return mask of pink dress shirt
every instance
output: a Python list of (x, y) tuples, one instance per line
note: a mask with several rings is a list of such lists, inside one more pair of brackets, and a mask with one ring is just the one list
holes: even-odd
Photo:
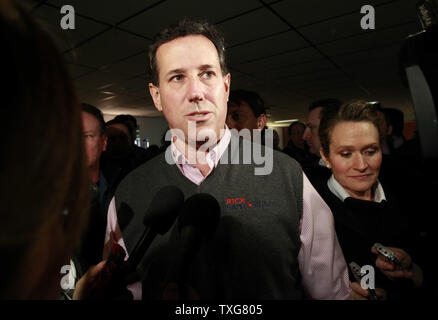
[[(351, 292), (347, 266), (335, 232), (332, 212), (324, 201), (314, 188), (303, 172), (303, 214), (300, 222), (301, 228), (300, 236), (301, 246), (298, 257), (299, 266), (302, 277), (302, 284), (308, 299), (329, 300), (343, 300), (348, 299)], [(184, 155), (176, 147), (172, 142), (171, 146), (172, 156), (176, 164), (184, 176), (199, 186), (218, 164), (221, 157), (227, 148), (231, 138), (230, 130), (226, 127), (225, 133), (220, 141), (207, 155), (206, 159), (210, 169), (204, 177), (196, 166), (189, 164)], [(117, 221), (117, 215), (115, 205), (115, 200), (113, 197), (108, 210), (108, 220), (105, 239), (104, 260), (107, 256), (110, 248), (115, 241), (127, 251)], [(132, 292), (135, 299), (141, 299), (141, 286), (139, 282), (127, 287)]]

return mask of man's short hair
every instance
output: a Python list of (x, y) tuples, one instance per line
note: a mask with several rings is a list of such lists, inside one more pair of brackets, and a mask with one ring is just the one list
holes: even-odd
[(90, 114), (96, 118), (98, 120), (100, 129), (100, 133), (101, 135), (104, 134), (105, 130), (105, 121), (102, 113), (101, 110), (94, 106), (90, 104), (85, 103), (81, 103), (81, 108), (83, 112), (86, 112)]
[(120, 114), (122, 115), (117, 115), (114, 119), (125, 121), (126, 121), (133, 123), (136, 127), (137, 125), (137, 121), (135, 117), (131, 115), (127, 114)]
[(293, 128), (296, 126), (302, 126), (304, 130), (306, 126), (304, 123), (303, 123), (299, 121), (295, 121), (291, 123), (288, 128), (288, 134), (290, 137)]
[(129, 122), (121, 120), (122, 119), (113, 118), (115, 119), (110, 120), (105, 123), (106, 128), (107, 127), (110, 125), (117, 124), (121, 124), (125, 126), (126, 127), (129, 134), (129, 136), (128, 138), (130, 142), (132, 139), (132, 126)]
[(404, 124), (404, 114), (401, 110), (393, 108), (384, 108), (383, 111), (384, 113), (387, 118), (388, 125), (392, 125), (392, 134), (398, 136), (403, 136)]
[(259, 117), (262, 114), (266, 114), (266, 109), (264, 101), (256, 92), (244, 90), (231, 90), (230, 92), (228, 104), (232, 103), (230, 104), (240, 105), (244, 102), (246, 102), (254, 113), (255, 117)]
[(163, 29), (154, 37), (153, 42), (149, 47), (149, 73), (151, 81), (154, 85), (158, 86), (159, 82), (158, 69), (156, 57), (156, 52), (160, 46), (177, 38), (193, 35), (202, 35), (211, 41), (215, 46), (218, 54), (220, 66), (224, 76), (228, 71), (225, 60), (225, 46), (223, 37), (217, 28), (207, 22), (192, 20), (185, 18), (176, 23)]
[[(334, 98), (326, 98), (328, 99), (323, 99), (317, 100), (311, 103), (308, 110), (309, 112), (319, 107), (321, 107), (324, 109), (332, 109), (336, 110), (339, 109), (342, 104), (343, 103), (339, 100)], [(320, 119), (321, 117), (323, 115), (320, 115)]]

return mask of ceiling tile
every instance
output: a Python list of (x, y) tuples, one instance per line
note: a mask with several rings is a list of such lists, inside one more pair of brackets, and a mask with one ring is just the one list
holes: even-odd
[(94, 35), (106, 29), (107, 26), (95, 22), (78, 16), (75, 17), (75, 29), (63, 30), (60, 25), (62, 15), (59, 10), (45, 5), (41, 5), (37, 9), (33, 11), (33, 15), (46, 31), (51, 34), (60, 51), (63, 52), (75, 47), (79, 43), (88, 39)]
[(75, 78), (83, 76), (90, 73), (94, 72), (96, 70), (87, 67), (75, 65), (73, 64), (67, 64), (67, 66), (69, 70), (72, 77)]
[(375, 48), (354, 53), (332, 57), (332, 60), (336, 63), (341, 67), (359, 64), (363, 64), (374, 63), (374, 61), (380, 61), (397, 60), (401, 46), (400, 44), (395, 44), (397, 45), (392, 45), (383, 47)]
[(342, 15), (351, 13), (355, 11), (360, 12), (361, 7), (364, 5), (375, 5), (383, 3), (389, 0), (332, 0), (328, 1), (314, 0), (299, 1), (293, 0), (288, 1), (283, 1), (277, 4), (272, 5), (272, 8), (288, 21), (293, 27), (298, 27)]
[(261, 3), (256, 0), (246, 0), (232, 1), (232, 6), (229, 1), (209, 1), (199, 0), (185, 1), (173, 0), (163, 2), (144, 12), (128, 20), (120, 25), (120, 27), (145, 36), (151, 38), (164, 27), (179, 20), (184, 17), (198, 18), (205, 19), (211, 23), (216, 23), (225, 19), (253, 9), (261, 6)]
[(361, 29), (360, 23), (361, 17), (360, 12), (347, 15), (334, 19), (310, 25), (310, 26), (299, 28), (298, 31), (302, 33), (307, 39), (313, 43), (322, 43), (326, 42), (331, 41), (349, 36), (367, 32), (369, 31)]
[(411, 23), (405, 25), (380, 31), (367, 32), (364, 34), (358, 36), (329, 43), (318, 46), (322, 52), (329, 56), (336, 56), (346, 54), (354, 53), (359, 51), (371, 49), (390, 45), (401, 44), (408, 35), (415, 33), (419, 31), (419, 27), (417, 23)]
[(136, 76), (141, 74), (145, 74), (147, 71), (147, 65), (148, 61), (147, 52), (142, 52), (140, 53), (128, 58), (118, 62), (104, 66), (100, 68), (102, 71), (109, 72), (113, 72), (117, 74), (126, 75)]
[(287, 81), (295, 77), (304, 75), (309, 76), (318, 76), (330, 74), (338, 74), (341, 72), (333, 66), (329, 61), (325, 59), (314, 61), (293, 65), (289, 67), (285, 68), (266, 71), (264, 74), (266, 78), (278, 80)]
[(259, 39), (271, 35), (285, 31), (290, 29), (289, 26), (282, 21), (266, 8), (261, 8), (261, 9), (254, 11), (234, 19), (226, 21), (218, 26), (224, 32), (226, 46), (230, 47), (253, 40)]
[(145, 51), (149, 43), (149, 41), (142, 38), (120, 30), (112, 29), (107, 31), (88, 42), (68, 53), (69, 57), (69, 61), (75, 63), (97, 68), (126, 58), (140, 52)]
[(376, 30), (392, 26), (411, 22), (418, 21), (416, 6), (417, 1), (405, 0), (393, 2), (380, 6), (375, 9), (375, 13), (376, 19), (375, 24)]
[(255, 60), (259, 60), (267, 58), (271, 56), (280, 54), (308, 46), (307, 44), (295, 31), (288, 31), (283, 33), (245, 44), (233, 47), (227, 50), (230, 65), (237, 65), (243, 63), (247, 63)]
[[(149, 96), (148, 84), (146, 80), (142, 78), (138, 77), (132, 77), (134, 78), (130, 78), (124, 79), (118, 82), (109, 89), (105, 91), (115, 92), (113, 93), (118, 94), (131, 94), (132, 92), (136, 92), (140, 90), (144, 93), (141, 97), (147, 97), (146, 94), (147, 92)], [(135, 95), (139, 97), (139, 94)]]
[[(316, 23), (306, 27), (299, 28), (298, 30), (308, 39), (313, 43), (323, 43), (343, 38), (354, 35), (359, 35), (375, 31), (369, 30), (363, 30), (360, 25), (361, 19), (363, 16), (358, 10), (357, 12), (339, 17), (334, 19), (326, 20), (320, 23)], [(395, 2), (379, 6), (375, 8), (375, 13), (376, 21), (375, 30), (379, 31), (396, 25), (412, 23), (417, 21), (415, 3), (410, 1), (397, 1)], [(393, 13), (397, 11), (397, 15)]]
[(36, 0), (18, 0), (15, 2), (17, 2), (24, 8), (29, 11), (31, 11), (34, 7), (38, 5), (38, 1)]
[(157, 0), (140, 0), (142, 1), (134, 0), (113, 1), (79, 0), (69, 1), (61, 0), (49, 0), (48, 3), (61, 7), (66, 4), (71, 4), (74, 8), (76, 14), (84, 15), (109, 24), (113, 25), (134, 14), (141, 10), (149, 7), (155, 3), (160, 2)]
[(96, 71), (91, 73), (75, 79), (76, 86), (81, 90), (100, 91), (110, 91), (110, 89), (120, 85), (118, 84), (127, 79), (127, 77), (110, 73), (107, 73), (99, 71)]
[(323, 57), (318, 51), (313, 48), (309, 47), (282, 54), (275, 55), (267, 58), (258, 60), (253, 62), (246, 63), (236, 66), (237, 69), (244, 72), (254, 74), (261, 74), (267, 71), (278, 70), (283, 70), (298, 64), (322, 59)]

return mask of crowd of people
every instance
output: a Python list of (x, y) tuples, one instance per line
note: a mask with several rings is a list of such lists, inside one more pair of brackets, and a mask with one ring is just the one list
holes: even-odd
[[(231, 90), (231, 76), (226, 66), (224, 39), (215, 27), (207, 23), (185, 19), (159, 31), (149, 48), (148, 65), (150, 76), (149, 91), (155, 106), (162, 113), (170, 128), (180, 130), (184, 136), (175, 135), (161, 147), (145, 149), (135, 144), (137, 124), (134, 116), (120, 115), (106, 122), (97, 106), (79, 102), (70, 76), (52, 40), (20, 6), (11, 1), (0, 1), (1, 61), (6, 82), (2, 87), (4, 117), (7, 135), (2, 135), (1, 193), (2, 198), (0, 243), (3, 279), (0, 289), (0, 299), (163, 299), (170, 283), (176, 280), (170, 276), (184, 239), (176, 224), (167, 232), (156, 237), (134, 271), (127, 263), (144, 231), (144, 214), (158, 192), (169, 185), (178, 187), (186, 199), (205, 193), (214, 197), (220, 210), (220, 222), (211, 237), (202, 241), (193, 256), (183, 283), (180, 276), (176, 284), (190, 288), (191, 296), (200, 299), (255, 299), (394, 300), (427, 299), (437, 294), (431, 257), (435, 220), (428, 208), (438, 183), (427, 177), (420, 167), (413, 168), (409, 145), (403, 135), (403, 114), (399, 110), (360, 100), (345, 103), (333, 98), (314, 101), (309, 107), (306, 122), (295, 122), (289, 125), (285, 149), (279, 150), (278, 134), (271, 143), (262, 138), (262, 144), (273, 148), (273, 171), (266, 175), (255, 175), (256, 160), (241, 164), (239, 157), (247, 146), (254, 147), (253, 135), (246, 140), (237, 133), (242, 130), (267, 132), (266, 106), (259, 94), (249, 90)], [(375, 275), (372, 286), (365, 287), (349, 267), (353, 262), (361, 266), (372, 266)], [(61, 268), (66, 264), (75, 268), (74, 284), (68, 291), (60, 287)], [(115, 249), (123, 253), (124, 260), (115, 280), (108, 273)], [(216, 138), (207, 151), (201, 147), (205, 141), (205, 131)], [(187, 154), (191, 152), (207, 160), (191, 162)], [(33, 142), (24, 148), (21, 143), (31, 136)], [(382, 255), (381, 244), (392, 257)], [(190, 132), (190, 123), (197, 129), (193, 137)], [(175, 163), (167, 162), (169, 154)], [(237, 200), (240, 206), (229, 205)]]

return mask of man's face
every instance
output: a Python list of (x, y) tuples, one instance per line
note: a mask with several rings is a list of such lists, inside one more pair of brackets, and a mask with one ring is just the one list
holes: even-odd
[(302, 125), (295, 125), (291, 128), (291, 132), (290, 139), (295, 146), (301, 149), (304, 149), (304, 141), (303, 137), (305, 129), (306, 128)]
[(260, 118), (263, 116), (257, 117), (255, 116), (250, 106), (243, 100), (240, 105), (233, 103), (229, 103), (228, 108), (227, 120), (226, 121), (228, 127), (236, 129), (239, 131), (243, 129), (247, 129), (251, 130), (258, 129), (263, 129), (264, 125), (260, 128), (261, 124)]
[(83, 130), (85, 142), (85, 146), (87, 158), (87, 162), (88, 168), (94, 168), (98, 167), (100, 157), (102, 152), (106, 150), (107, 138), (105, 134), (101, 134), (99, 122), (93, 115), (87, 112), (82, 111), (82, 120)]
[(304, 132), (303, 137), (307, 144), (310, 152), (320, 157), (320, 152), (319, 154), (320, 146), (320, 141), (318, 133), (320, 121), (320, 114), (323, 108), (321, 107), (317, 107), (309, 112), (306, 125), (306, 128)]
[(223, 76), (217, 51), (213, 43), (205, 37), (200, 35), (190, 35), (183, 37), (177, 38), (160, 46), (156, 53), (159, 82), (158, 88), (150, 82), (149, 87), (156, 109), (163, 112), (170, 128), (176, 128), (183, 131), (187, 142), (189, 121), (196, 125), (196, 133), (204, 129), (210, 129), (220, 140), (220, 130), (224, 128), (230, 84), (230, 74)]

